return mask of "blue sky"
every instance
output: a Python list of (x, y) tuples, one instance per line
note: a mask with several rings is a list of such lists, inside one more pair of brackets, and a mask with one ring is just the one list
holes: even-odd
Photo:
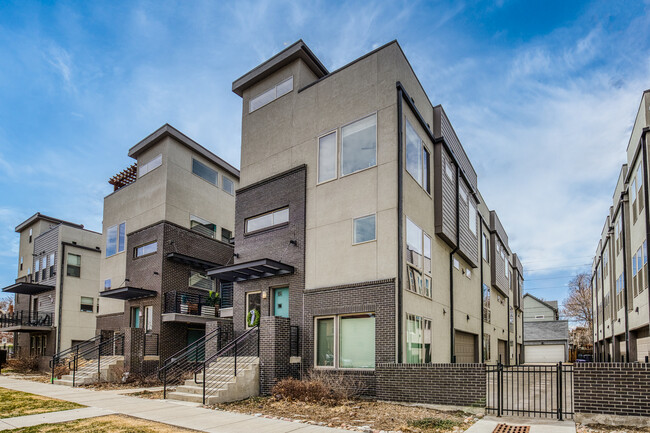
[(241, 99), (231, 92), (231, 81), (301, 37), (331, 71), (393, 39), (397, 38), (433, 102), (444, 106), (479, 175), (479, 187), (490, 208), (496, 209), (510, 236), (510, 247), (520, 254), (526, 266), (526, 289), (545, 299), (563, 299), (568, 278), (578, 270), (588, 270), (609, 205), (642, 91), (650, 87), (650, 15), (648, 1), (499, 1), (491, 2), (449, 1), (306, 2), (261, 0), (255, 1), (1, 2), (0, 7), (0, 238), (0, 286), (11, 284), (16, 275), (18, 239), (13, 227), (37, 211), (84, 224), (90, 229), (101, 230), (102, 198), (112, 190), (106, 179), (131, 163), (126, 150), (167, 121), (231, 163), (239, 167)]

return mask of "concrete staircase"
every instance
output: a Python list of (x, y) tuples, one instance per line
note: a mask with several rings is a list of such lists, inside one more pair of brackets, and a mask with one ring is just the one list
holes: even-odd
[[(123, 356), (102, 356), (100, 365), (101, 381), (113, 381), (120, 380), (123, 373), (124, 360)], [(79, 361), (78, 367), (75, 376), (74, 385), (78, 385), (94, 383), (98, 381), (98, 367), (96, 359), (85, 359)], [(55, 379), (54, 383), (60, 385), (73, 386), (73, 377), (72, 373), (64, 375), (59, 379)]]
[[(234, 377), (234, 357), (220, 357), (206, 368), (206, 404), (222, 403), (241, 400), (259, 395), (259, 357), (241, 357), (237, 356), (237, 375)], [(167, 398), (184, 401), (202, 403), (203, 399), (203, 383), (195, 383), (193, 376), (189, 379), (185, 380), (184, 384), (177, 386), (176, 390), (167, 394)], [(202, 381), (203, 376), (202, 372), (197, 375), (197, 381)]]

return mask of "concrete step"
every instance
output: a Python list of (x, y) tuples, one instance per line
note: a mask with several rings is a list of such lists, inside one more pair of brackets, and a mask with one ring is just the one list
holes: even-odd
[(189, 393), (183, 392), (174, 391), (167, 394), (167, 397), (171, 399), (182, 401), (198, 403), (202, 403), (203, 401), (202, 394)]

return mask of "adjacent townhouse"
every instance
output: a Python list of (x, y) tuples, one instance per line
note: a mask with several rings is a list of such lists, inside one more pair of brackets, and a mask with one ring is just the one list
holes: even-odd
[(524, 331), (526, 362), (531, 363), (566, 362), (569, 358), (569, 326), (568, 321), (559, 319), (558, 301), (545, 301), (528, 293), (523, 296), (524, 306)]
[(647, 135), (650, 125), (650, 89), (643, 93), (627, 148), (627, 163), (622, 166), (613, 195), (613, 200), (605, 219), (592, 267), (592, 291), (594, 360), (609, 362), (630, 361), (647, 362), (650, 355), (650, 317), (647, 266), (647, 246), (650, 233), (650, 215), (647, 204), (648, 160)]
[[(207, 269), (232, 263), (235, 203), (235, 192), (239, 183), (239, 171), (213, 153), (171, 126), (166, 124), (131, 148), (127, 154), (136, 162), (108, 180), (115, 190), (104, 199), (101, 265), (99, 276), (101, 307), (96, 329), (108, 339), (124, 335), (125, 369), (133, 373), (151, 373), (176, 352), (204, 336), (206, 323), (232, 315), (232, 283), (221, 284), (205, 275)], [(214, 297), (215, 292), (220, 295), (217, 303)]]
[(49, 360), (54, 353), (82, 341), (92, 338), (95, 334), (95, 318), (99, 311), (99, 271), (102, 252), (101, 247), (102, 243), (101, 234), (86, 229), (81, 225), (36, 213), (16, 227), (15, 231), (20, 235), (17, 279), (15, 283), (1, 290), (5, 293), (15, 294), (13, 311), (0, 314), (0, 331), (14, 333), (14, 354), (21, 357), (36, 356), (41, 358), (41, 367), (46, 369)]
[(477, 175), (441, 105), (433, 106), (397, 42), (391, 42), (330, 73), (304, 42), (298, 41), (233, 82), (233, 92), (243, 98), (241, 172), (235, 212), (235, 258), (233, 264), (212, 269), (207, 274), (224, 281), (234, 282), (232, 321), (237, 336), (256, 324), (262, 315), (260, 330), (266, 341), (278, 339), (278, 346), (292, 344), (291, 368), (275, 367), (278, 375), (297, 370), (351, 371), (366, 376), (371, 388), (375, 363), (462, 363), (489, 362), (518, 363), (521, 359), (523, 318), (522, 314), (523, 266), (510, 248), (507, 235), (496, 213), (488, 208), (478, 190)]

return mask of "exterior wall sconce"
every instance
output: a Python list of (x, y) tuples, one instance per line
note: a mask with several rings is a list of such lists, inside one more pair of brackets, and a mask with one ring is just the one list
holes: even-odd
[(267, 299), (267, 291), (263, 291), (262, 293), (262, 297), (263, 299)]

